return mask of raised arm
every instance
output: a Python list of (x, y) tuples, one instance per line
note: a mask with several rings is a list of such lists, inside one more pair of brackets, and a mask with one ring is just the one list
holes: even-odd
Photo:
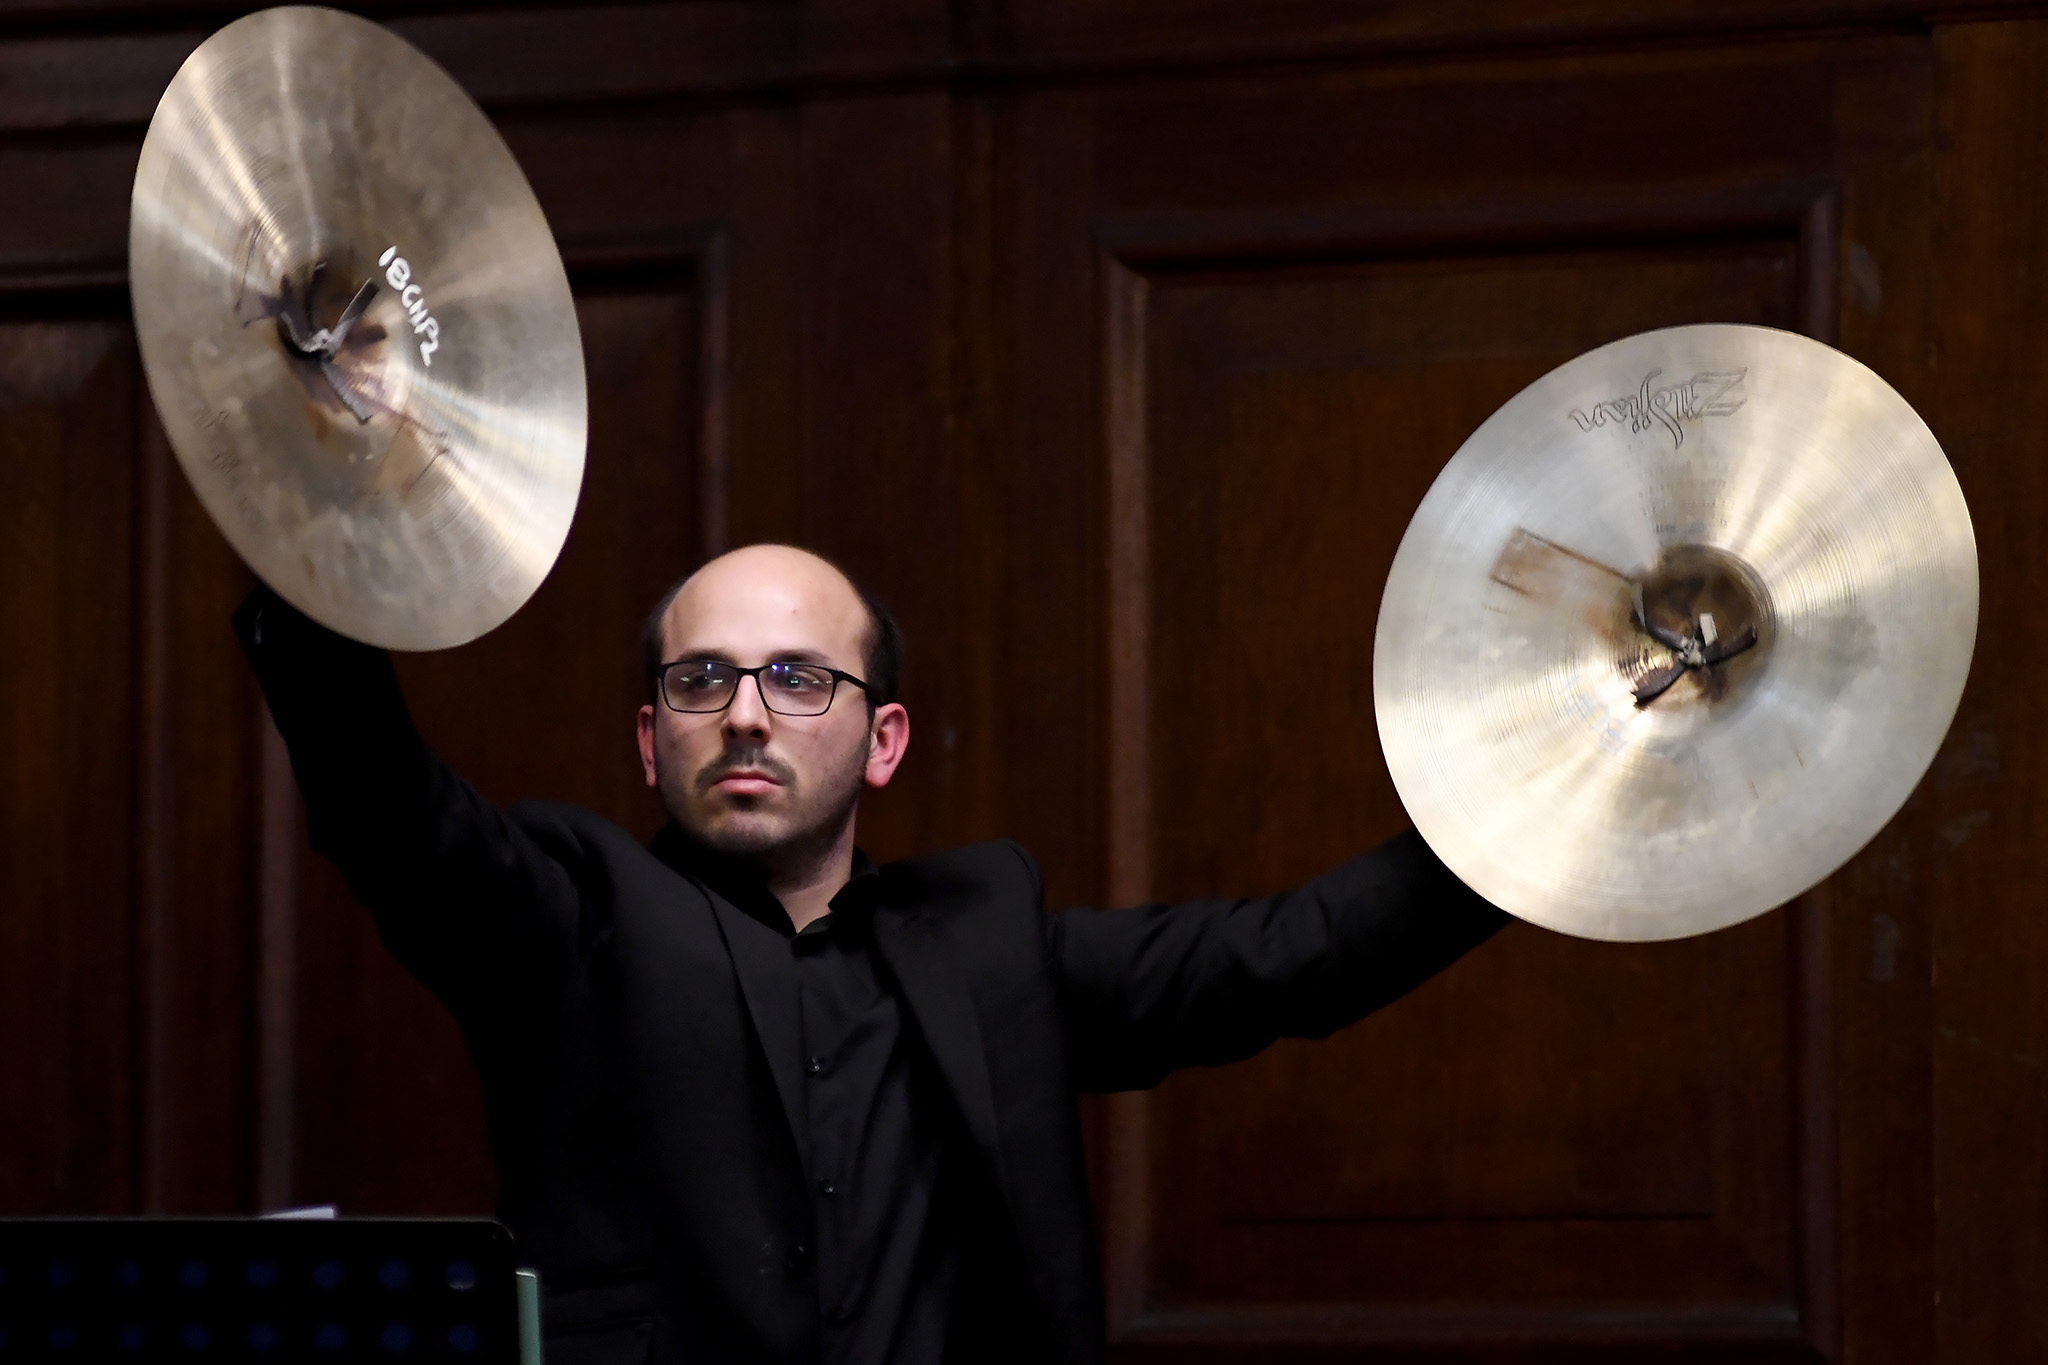
[(314, 623), (261, 586), (240, 607), (233, 622), (288, 749), (305, 803), (312, 846), (339, 866), (357, 896), (373, 913), (386, 945), (467, 1024), (525, 1011), (553, 997), (573, 962), (580, 929), (579, 895), (566, 869), (430, 752), (412, 724), (388, 656)]
[(1049, 951), (1060, 972), (1074, 1083), (1085, 1091), (1150, 1088), (1178, 1066), (1223, 1064), (1251, 1056), (1281, 1037), (1322, 1038), (1406, 993), (1496, 932), (1508, 918), (1460, 882), (1411, 831), (1293, 890), (1257, 899), (1200, 901), (1110, 911), (1068, 910), (1048, 917)]

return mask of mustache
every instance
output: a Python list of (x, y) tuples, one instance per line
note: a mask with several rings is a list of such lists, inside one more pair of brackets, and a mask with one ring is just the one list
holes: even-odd
[(699, 792), (707, 792), (726, 775), (738, 771), (758, 772), (786, 787), (794, 787), (797, 777), (792, 767), (758, 748), (730, 748), (699, 770), (695, 777), (695, 786)]

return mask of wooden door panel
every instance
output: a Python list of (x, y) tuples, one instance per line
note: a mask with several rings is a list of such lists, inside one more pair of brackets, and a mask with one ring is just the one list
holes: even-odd
[(232, 651), (225, 616), (249, 579), (182, 481), (150, 407), (132, 329), (114, 299), (70, 299), (43, 318), (0, 321), (0, 630), (8, 655), (0, 670), (0, 1031), (11, 1041), (0, 1082), (0, 1210), (10, 1214), (208, 1210), (239, 1207), (251, 1196), (253, 1020), (258, 862), (252, 854), (260, 739), (253, 687)]
[(138, 1067), (128, 1034), (135, 1021), (125, 974), (134, 939), (129, 813), (135, 800), (134, 697), (127, 657), (135, 641), (135, 443), (142, 389), (131, 329), (114, 320), (0, 323), (0, 635), (7, 657), (0, 669), (0, 1030), (11, 1043), (0, 1078), (0, 1209), (17, 1214), (124, 1210), (133, 1201)]
[[(1522, 60), (1019, 95), (997, 123), (997, 259), (1012, 262), (1003, 438), (1017, 574), (1061, 585), (1074, 573), (1057, 549), (1092, 544), (1100, 588), (1058, 619), (1016, 618), (1015, 658), (1060, 657), (1077, 629), (1095, 632), (1102, 682), (997, 699), (1063, 748), (1017, 774), (1093, 770), (1101, 783), (1053, 804), (1019, 804), (1059, 895), (1133, 899), (1256, 892), (1294, 883), (1404, 826), (1370, 715), (1371, 645), (1380, 589), (1408, 517), (1446, 459), (1496, 406), (1557, 364), (1620, 335), (1678, 322), (1741, 320), (1836, 336), (1842, 221), (1895, 256), (1927, 189), (1909, 160), (1927, 125), (1925, 55), (1904, 43), (1833, 54), (1789, 43), (1777, 48)], [(1112, 1098), (1096, 1133), (1113, 1335), (1126, 1358), (1257, 1358), (1297, 1346), (1378, 1360), (1427, 1351), (1485, 1359), (1677, 1352), (1714, 1360), (1836, 1357), (1834, 972), (1828, 887), (1784, 912), (1693, 944), (1587, 945), (1517, 926), (1383, 1016), (1328, 1042), (1285, 1044), (1244, 1067), (1173, 1078), (1152, 1096)], [(1914, 1317), (1870, 1300), (1860, 1322)], [(1093, 719), (1079, 731), (1047, 727), (1069, 713)], [(1906, 1195), (1865, 1204), (1907, 1214)]]
[[(1145, 1289), (1126, 1331), (1137, 1338), (1249, 1330), (1389, 1342), (1425, 1335), (1432, 1313), (1481, 1335), (1519, 1334), (1556, 1343), (1613, 1335), (1599, 1320), (1622, 1314), (1637, 1340), (1795, 1335), (1799, 1323), (1795, 984), (1803, 964), (1786, 915), (1676, 945), (1587, 944), (1519, 925), (1385, 1015), (1324, 1043), (1286, 1043), (1247, 1065), (1174, 1078), (1149, 1100), (1124, 1101), (1114, 1141), (1142, 1146), (1146, 1215), (1112, 1235), (1137, 1239)], [(1798, 241), (1790, 236), (1694, 246), (1153, 273), (1142, 280), (1143, 348), (1109, 363), (1141, 368), (1144, 443), (1111, 454), (1141, 469), (1142, 516), (1112, 518), (1113, 537), (1142, 524), (1148, 556), (1142, 669), (1152, 883), (1168, 899), (1292, 884), (1405, 825), (1371, 721), (1371, 654), (1379, 591), (1412, 509), (1461, 439), (1530, 380), (1593, 346), (1650, 327), (1710, 319), (1792, 326), (1799, 320)]]

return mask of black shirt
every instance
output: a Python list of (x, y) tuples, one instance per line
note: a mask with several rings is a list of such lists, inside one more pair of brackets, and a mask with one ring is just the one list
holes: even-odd
[(812, 1190), (816, 1246), (803, 1249), (815, 1257), (821, 1358), (831, 1365), (938, 1365), (945, 1359), (963, 1238), (959, 1178), (969, 1153), (942, 1078), (898, 987), (873, 947), (872, 922), (881, 880), (867, 856), (856, 850), (853, 876), (831, 901), (829, 913), (796, 932), (786, 911), (751, 868), (703, 849), (671, 827), (656, 842), (657, 854), (710, 887), (756, 921), (786, 937), (798, 978), (805, 1085), (805, 1126), (798, 1136)]

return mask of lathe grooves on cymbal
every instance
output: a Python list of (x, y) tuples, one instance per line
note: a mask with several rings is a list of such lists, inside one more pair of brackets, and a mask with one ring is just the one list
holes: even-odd
[(1960, 487), (1932, 435), (1904, 400), (1861, 364), (1811, 339), (1754, 326), (1704, 325), (1644, 333), (1589, 352), (1525, 388), (1471, 436), (1430, 489), (1402, 541), (1383, 596), (1375, 647), (1375, 708), (1390, 772), (1416, 826), (1458, 875), (1509, 912), (1564, 932), (1622, 941), (1673, 938), (1736, 923), (1795, 897), (1846, 862), (1897, 811), (1931, 761), (1957, 707), (1974, 646), (1978, 590), (1974, 539)]

